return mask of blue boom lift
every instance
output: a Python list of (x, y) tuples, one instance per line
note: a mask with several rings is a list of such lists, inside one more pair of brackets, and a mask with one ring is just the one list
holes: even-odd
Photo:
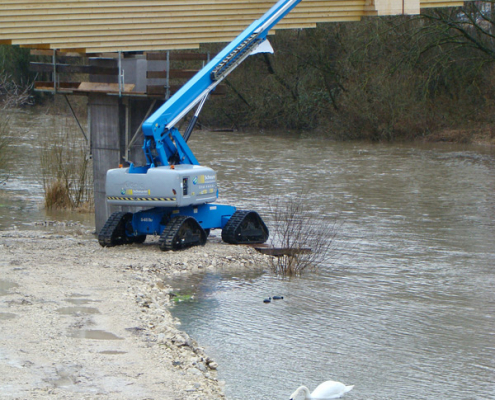
[[(159, 245), (162, 250), (178, 250), (205, 243), (210, 229), (222, 229), (222, 241), (233, 244), (265, 243), (270, 232), (256, 211), (244, 211), (228, 205), (212, 204), (219, 197), (215, 170), (200, 165), (187, 144), (201, 110), (211, 91), (231, 72), (250, 55), (262, 52), (273, 52), (267, 38), (268, 32), (302, 0), (280, 0), (262, 17), (254, 22), (226, 47), (150, 117), (143, 123), (144, 143), (143, 148), (146, 158), (146, 165), (108, 170), (106, 181), (106, 196), (109, 204), (124, 206), (153, 207), (135, 213), (125, 212), (116, 212), (111, 215), (101, 230), (98, 237), (100, 245), (108, 247), (118, 245), (143, 242), (148, 234), (160, 235)], [(183, 134), (174, 126), (196, 106), (195, 112)]]

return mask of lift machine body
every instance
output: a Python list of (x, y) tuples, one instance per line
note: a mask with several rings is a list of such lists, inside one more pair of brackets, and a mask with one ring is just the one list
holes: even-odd
[[(196, 245), (204, 245), (210, 229), (222, 229), (222, 240), (234, 244), (264, 243), (268, 238), (268, 229), (256, 211), (237, 210), (234, 206), (216, 204), (218, 193), (216, 173), (213, 169), (200, 165), (187, 144), (202, 108), (209, 95), (222, 80), (249, 56), (261, 52), (273, 52), (267, 38), (268, 32), (302, 0), (279, 0), (263, 17), (255, 21), (228, 45), (143, 123), (144, 143), (143, 148), (146, 158), (146, 165), (112, 169), (107, 172), (106, 183), (107, 202), (112, 205), (146, 207), (151, 207), (134, 213), (126, 212), (115, 212), (108, 219), (99, 234), (99, 244), (109, 247), (117, 245), (143, 242), (148, 234), (160, 235), (159, 245), (162, 250), (177, 250)], [(175, 126), (195, 107), (196, 108), (187, 128), (182, 135)]]

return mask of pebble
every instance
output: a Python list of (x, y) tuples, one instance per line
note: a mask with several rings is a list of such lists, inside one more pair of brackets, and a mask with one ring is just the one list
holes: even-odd
[[(207, 356), (204, 349), (184, 332), (180, 331), (180, 321), (172, 317), (169, 308), (172, 303), (169, 297), (173, 295), (167, 278), (176, 273), (186, 274), (202, 269), (228, 269), (232, 271), (241, 270), (252, 264), (261, 270), (267, 266), (264, 256), (244, 246), (231, 246), (209, 239), (205, 247), (192, 248), (179, 252), (163, 252), (151, 245), (144, 248), (130, 245), (122, 248), (101, 248), (95, 239), (73, 241), (65, 240), (59, 245), (56, 238), (49, 244), (50, 250), (61, 253), (73, 252), (77, 260), (83, 260), (88, 252), (93, 267), (107, 267), (119, 272), (122, 278), (123, 298), (132, 297), (142, 312), (136, 325), (145, 329), (134, 338), (142, 338), (143, 346), (147, 346), (162, 354), (164, 366), (177, 369), (177, 374), (184, 374), (184, 379), (190, 383), (186, 387), (198, 391), (198, 395), (192, 393), (191, 398), (198, 396), (205, 400), (213, 400), (224, 399), (216, 376), (219, 364)], [(4, 239), (1, 245), (5, 249), (16, 245), (16, 240), (21, 239), (25, 246), (39, 247), (43, 236), (50, 240), (54, 236), (33, 231), (0, 231), (0, 237)], [(26, 300), (18, 305), (32, 305)], [(33, 239), (26, 242), (24, 238)]]
[(217, 370), (219, 365), (217, 364), (219, 363), (214, 362), (210, 362), (208, 365), (209, 368), (213, 370)]

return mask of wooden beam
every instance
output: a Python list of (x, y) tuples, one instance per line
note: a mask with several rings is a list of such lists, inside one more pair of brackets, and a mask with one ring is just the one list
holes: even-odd
[(462, 7), (464, 4), (464, 2), (448, 1), (449, 2), (441, 1), (436, 1), (432, 0), (434, 1), (429, 1), (421, 2), (421, 8), (425, 8), (444, 7)]
[(174, 50), (186, 50), (199, 49), (199, 44), (170, 44), (164, 45), (156, 44), (152, 45), (144, 43), (140, 45), (133, 45), (131, 46), (125, 45), (117, 47), (113, 47), (110, 45), (107, 47), (89, 47), (85, 48), (85, 53), (96, 53), (98, 54), (104, 51), (110, 52), (113, 51), (120, 51), (124, 52), (137, 51), (139, 52), (144, 51)]
[(263, 254), (277, 257), (288, 256), (293, 256), (299, 254), (311, 254), (312, 252), (311, 248), (283, 248), (263, 247), (256, 245), (253, 247), (259, 252)]
[[(53, 50), (32, 49), (31, 48), (30, 53), (33, 56), (47, 56), (52, 57), (53, 55)], [(79, 58), (84, 54), (77, 52), (62, 52), (58, 51), (57, 53), (57, 57), (62, 57), (60, 58), (67, 57), (79, 57)]]
[[(50, 81), (38, 81), (34, 82), (34, 88), (37, 89), (53, 89), (54, 85), (54, 83)], [(76, 89), (80, 86), (80, 82), (57, 82), (57, 87), (58, 87), (66, 89)]]
[[(105, 35), (74, 37), (61, 37), (41, 39), (36, 39), (37, 43), (48, 44), (53, 48), (72, 47), (87, 47), (87, 43), (101, 43), (110, 42), (115, 43), (124, 42), (128, 43), (133, 42), (145, 41), (150, 43), (157, 42), (177, 43), (196, 42), (201, 41), (204, 37), (204, 40), (215, 40), (216, 38), (235, 37), (238, 32), (232, 31), (208, 32), (198, 32), (166, 35), (162, 37), (152, 32), (148, 32), (130, 37), (127, 35)], [(33, 39), (20, 39), (12, 38), (13, 44), (24, 45), (32, 43)]]
[[(60, 73), (78, 73), (100, 75), (118, 75), (118, 67), (110, 68), (87, 65), (56, 64), (56, 71)], [(34, 72), (53, 72), (53, 64), (45, 63), (31, 62), (29, 69)]]
[[(49, 44), (45, 44), (33, 43), (32, 44), (22, 45), (19, 47), (25, 48), (42, 49), (46, 49), (46, 50), (50, 49), (50, 45)], [(53, 52), (52, 53), (53, 55)]]
[[(146, 93), (149, 95), (155, 95), (164, 96), (166, 90), (164, 86), (162, 85), (147, 85), (147, 88)], [(210, 94), (214, 96), (217, 95), (225, 95), (226, 93), (226, 86), (222, 84), (221, 84), (216, 87), (216, 89)], [(170, 85), (170, 93), (172, 94), (178, 91), (182, 86), (183, 85)]]
[[(195, 61), (193, 60), (201, 61), (207, 61), (208, 57), (206, 53), (190, 53), (192, 52), (186, 53), (183, 52), (179, 53), (174, 53), (169, 53), (170, 61)], [(156, 53), (154, 52), (146, 52), (146, 60), (160, 60), (164, 61), (167, 60), (167, 53), (163, 52)]]
[[(119, 93), (119, 83), (110, 83), (88, 82), (81, 82), (77, 89), (80, 92), (97, 93), (95, 92), (102, 93)], [(130, 93), (134, 88), (136, 84), (124, 84), (122, 91)]]
[[(188, 79), (194, 76), (198, 71), (196, 70), (183, 70), (171, 69), (168, 74), (169, 79)], [(167, 71), (147, 71), (146, 77), (149, 79), (166, 79), (167, 77)]]

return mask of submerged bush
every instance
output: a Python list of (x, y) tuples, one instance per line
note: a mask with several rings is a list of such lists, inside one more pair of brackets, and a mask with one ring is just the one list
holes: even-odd
[(284, 255), (272, 257), (270, 263), (271, 268), (275, 273), (286, 276), (300, 275), (306, 270), (314, 270), (326, 262), (331, 248), (332, 242), (338, 232), (340, 225), (336, 221), (330, 222), (308, 211), (303, 196), (296, 196), (286, 200), (278, 199), (274, 204), (271, 211), (273, 222), (270, 228), (272, 245), (276, 248), (280, 246), (284, 251)]
[(41, 145), (41, 169), (43, 185), (45, 193), (45, 207), (49, 209), (53, 208), (90, 211), (94, 208), (93, 192), (92, 185), (91, 160), (88, 154), (88, 146), (71, 119), (66, 119), (60, 132), (47, 132), (43, 137)]

